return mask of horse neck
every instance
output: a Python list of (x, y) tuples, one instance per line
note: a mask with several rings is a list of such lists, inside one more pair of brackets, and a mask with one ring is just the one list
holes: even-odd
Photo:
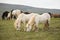
[(49, 11), (48, 13), (50, 16), (51, 18), (52, 16), (52, 15)]
[(12, 19), (12, 12), (10, 12), (11, 17)]

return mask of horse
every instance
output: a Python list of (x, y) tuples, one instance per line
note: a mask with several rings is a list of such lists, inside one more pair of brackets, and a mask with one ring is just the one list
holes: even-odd
[(44, 30), (47, 29), (49, 29), (49, 27), (51, 15), (50, 13), (44, 13), (41, 15), (32, 16), (28, 22), (26, 26), (26, 31), (29, 32), (30, 32), (33, 26), (36, 28), (33, 30), (38, 31), (38, 27), (39, 23), (43, 23), (44, 25)]
[(51, 15), (55, 18), (60, 18), (60, 14), (53, 14)]
[(9, 20), (13, 18), (16, 19), (16, 16), (12, 17), (11, 12), (9, 12), (7, 18), (7, 20)]
[(18, 16), (18, 15), (22, 13), (24, 11), (22, 11), (18, 9), (14, 10), (13, 10), (8, 14), (7, 18), (10, 19), (11, 18), (12, 20), (12, 18), (16, 19)]
[(22, 11), (18, 9), (14, 10), (12, 13), (12, 15), (17, 17), (15, 18), (19, 17), (17, 16), (23, 12), (24, 11)]
[(9, 13), (9, 11), (5, 11), (4, 13), (3, 11), (2, 18), (4, 21), (5, 17), (6, 19)]
[(21, 13), (15, 21), (14, 24), (14, 28), (15, 26), (16, 30), (20, 30), (21, 25), (21, 21), (25, 27), (26, 22), (28, 22), (30, 18), (34, 15), (39, 15), (35, 13), (28, 13), (30, 14), (22, 13)]
[(33, 27), (34, 29), (35, 20), (34, 22), (35, 18), (35, 15), (33, 15), (30, 19), (26, 25), (26, 27), (24, 31), (28, 31), (32, 30)]

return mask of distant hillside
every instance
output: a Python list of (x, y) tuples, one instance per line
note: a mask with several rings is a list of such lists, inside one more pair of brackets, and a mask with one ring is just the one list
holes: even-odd
[(55, 13), (60, 13), (60, 9), (51, 9), (39, 8), (28, 6), (22, 5), (18, 5), (8, 4), (0, 3), (0, 13), (4, 12), (6, 10), (10, 11), (12, 9), (19, 9), (25, 11), (33, 12), (40, 13), (48, 12)]
[(46, 12), (59, 13), (60, 13), (60, 10), (58, 9), (51, 9), (39, 8), (33, 7), (22, 5), (18, 5), (8, 4), (0, 3), (0, 11), (5, 11), (6, 10), (10, 11), (12, 9), (18, 9), (26, 11), (35, 12), (41, 13)]

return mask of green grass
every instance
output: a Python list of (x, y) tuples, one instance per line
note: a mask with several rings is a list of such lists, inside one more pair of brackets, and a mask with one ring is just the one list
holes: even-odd
[(39, 26), (39, 30), (40, 28), (39, 32), (28, 32), (20, 31), (16, 31), (13, 24), (14, 22), (14, 20), (1, 20), (0, 18), (0, 40), (60, 40), (60, 18), (52, 18), (51, 20), (50, 27), (49, 31), (44, 31), (43, 28), (43, 24), (40, 24)]

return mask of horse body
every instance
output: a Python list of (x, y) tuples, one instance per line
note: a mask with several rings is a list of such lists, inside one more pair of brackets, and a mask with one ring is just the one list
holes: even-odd
[(37, 15), (35, 13), (27, 14), (22, 13), (18, 16), (17, 20), (18, 19), (21, 21), (25, 21), (23, 20), (27, 21), (32, 17), (30, 16)]
[[(38, 24), (41, 23), (43, 23), (45, 26), (46, 27), (49, 29), (50, 17), (51, 16), (47, 13), (44, 13), (44, 14), (36, 16), (35, 20), (36, 26), (36, 28), (38, 28)], [(45, 28), (44, 27), (44, 29), (45, 29)]]
[[(44, 23), (45, 26), (44, 28), (46, 27), (46, 28), (49, 28), (48, 26), (49, 26), (49, 23), (50, 23), (50, 15), (48, 13), (45, 13), (41, 15), (37, 15), (33, 18), (32, 16), (33, 19), (34, 19), (35, 29), (38, 30), (38, 25), (39, 23)], [(26, 26), (27, 27), (27, 30), (26, 31), (30, 31), (32, 27), (33, 24), (32, 24), (33, 22), (32, 22), (33, 20), (31, 19), (28, 21), (27, 25)], [(32, 25), (29, 25), (29, 24), (32, 24)], [(32, 20), (31, 22), (30, 20)], [(35, 18), (35, 19), (34, 18)], [(27, 25), (28, 25), (28, 26)], [(29, 30), (28, 30), (29, 29)]]
[[(38, 15), (34, 13), (27, 14), (21, 13), (16, 20), (14, 25), (17, 25), (15, 27), (19, 30), (19, 29), (21, 25), (21, 23), (22, 21), (25, 27), (26, 22), (30, 20), (30, 18), (34, 15)], [(19, 28), (17, 28), (17, 27), (18, 27)]]
[(51, 15), (55, 18), (60, 18), (60, 14), (53, 14)]
[[(45, 13), (41, 15), (34, 13), (27, 14), (21, 13), (16, 20), (14, 24), (16, 29), (19, 30), (20, 30), (21, 24), (22, 21), (24, 26), (25, 26), (27, 20), (29, 22), (27, 24), (28, 26), (26, 26), (27, 30), (29, 29), (30, 32), (31, 29), (33, 24), (35, 27), (37, 31), (38, 29), (38, 24), (40, 23), (44, 23), (45, 27), (43, 28), (49, 28), (50, 18), (51, 18), (50, 14), (46, 13)], [(31, 25), (29, 25), (29, 24), (30, 24)]]
[(35, 19), (35, 21), (37, 21), (43, 23), (46, 21), (44, 20), (50, 20), (50, 15), (47, 13), (45, 13), (41, 15), (37, 15)]

